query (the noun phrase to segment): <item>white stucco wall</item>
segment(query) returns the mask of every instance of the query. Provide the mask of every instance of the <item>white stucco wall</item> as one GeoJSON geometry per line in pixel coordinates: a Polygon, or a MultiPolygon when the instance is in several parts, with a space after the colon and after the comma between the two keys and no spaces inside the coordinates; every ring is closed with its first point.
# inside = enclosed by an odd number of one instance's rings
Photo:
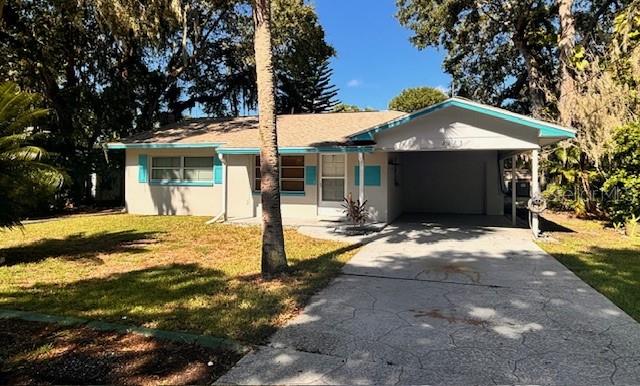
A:
{"type": "Polygon", "coordinates": [[[454,107],[447,109],[436,111],[426,116],[420,117],[404,125],[381,132],[376,135],[377,148],[392,151],[423,151],[456,150],[521,149],[538,149],[538,131],[532,128],[478,113],[454,107]]]}
{"type": "Polygon", "coordinates": [[[400,159],[402,174],[402,197],[404,212],[431,213],[479,214],[502,214],[503,210],[502,202],[503,196],[499,189],[497,155],[497,151],[458,151],[454,152],[408,152],[400,154],[400,159]]]}
{"type": "MultiPolygon", "coordinates": [[[[375,152],[364,154],[364,162],[365,166],[380,166],[381,180],[380,186],[365,186],[365,198],[367,205],[370,218],[375,221],[380,221],[384,222],[388,221],[388,204],[387,200],[388,178],[388,167],[387,162],[388,158],[388,154],[384,152],[375,152]]],[[[347,156],[347,189],[344,194],[352,193],[353,197],[357,199],[359,192],[359,186],[355,186],[355,166],[359,166],[357,153],[349,153],[347,156]]]]}
{"type": "Polygon", "coordinates": [[[192,215],[213,216],[219,214],[221,210],[221,195],[222,185],[206,186],[169,186],[138,182],[138,155],[143,154],[150,156],[216,156],[214,149],[141,149],[139,150],[126,150],[125,183],[125,205],[128,213],[150,215],[192,215]]]}

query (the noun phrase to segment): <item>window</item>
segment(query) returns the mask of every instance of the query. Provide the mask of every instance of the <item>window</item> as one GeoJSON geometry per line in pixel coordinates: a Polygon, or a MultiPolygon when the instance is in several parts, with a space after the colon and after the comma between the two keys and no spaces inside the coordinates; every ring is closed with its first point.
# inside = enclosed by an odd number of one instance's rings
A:
{"type": "Polygon", "coordinates": [[[345,168],[345,156],[342,154],[334,155],[328,154],[330,155],[321,155],[321,200],[327,202],[342,202],[344,198],[345,168]]]}
{"type": "MultiPolygon", "coordinates": [[[[304,162],[304,156],[281,156],[280,163],[280,177],[281,191],[286,192],[304,192],[304,179],[305,175],[304,162]]],[[[260,156],[255,156],[254,173],[255,178],[254,183],[254,189],[259,192],[261,183],[260,160],[260,156]]]]}
{"type": "Polygon", "coordinates": [[[151,180],[158,182],[202,182],[213,183],[213,166],[214,164],[213,157],[152,157],[151,180]]]}
{"type": "Polygon", "coordinates": [[[213,181],[213,157],[184,157],[184,162],[183,177],[185,181],[206,182],[213,181]]]}
{"type": "Polygon", "coordinates": [[[182,178],[180,177],[181,171],[181,161],[180,157],[152,157],[152,167],[151,178],[152,180],[169,181],[178,181],[182,178]]]}

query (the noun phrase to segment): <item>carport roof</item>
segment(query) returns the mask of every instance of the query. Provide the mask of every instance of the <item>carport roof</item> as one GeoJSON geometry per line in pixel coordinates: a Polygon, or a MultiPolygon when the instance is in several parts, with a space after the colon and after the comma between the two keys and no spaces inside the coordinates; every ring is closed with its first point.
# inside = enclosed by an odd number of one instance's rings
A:
{"type": "Polygon", "coordinates": [[[351,135],[350,139],[357,141],[368,140],[374,140],[374,135],[380,132],[385,131],[412,121],[414,119],[428,115],[440,110],[455,107],[493,117],[539,130],[539,138],[558,138],[556,139],[574,138],[576,133],[574,129],[565,127],[499,108],[475,102],[464,98],[454,97],[417,111],[394,119],[390,121],[365,130],[360,131],[351,135]]]}

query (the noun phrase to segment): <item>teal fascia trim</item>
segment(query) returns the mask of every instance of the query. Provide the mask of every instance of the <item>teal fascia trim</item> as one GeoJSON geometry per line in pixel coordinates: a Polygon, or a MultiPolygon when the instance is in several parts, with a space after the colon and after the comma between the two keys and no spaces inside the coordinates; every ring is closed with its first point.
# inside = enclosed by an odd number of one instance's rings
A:
{"type": "MultiPolygon", "coordinates": [[[[361,152],[370,153],[374,151],[374,146],[330,146],[328,147],[280,147],[278,150],[280,154],[295,154],[318,153],[336,153],[345,152],[349,153],[354,152],[361,152]]],[[[221,154],[237,155],[250,154],[260,154],[260,148],[254,148],[218,148],[217,152],[221,154]]]]}
{"type": "Polygon", "coordinates": [[[317,167],[312,165],[308,166],[305,166],[305,184],[308,185],[313,186],[317,184],[317,167]]]}
{"type": "Polygon", "coordinates": [[[151,185],[172,186],[189,186],[206,187],[210,187],[214,185],[214,181],[176,181],[156,180],[151,180],[150,183],[151,185]]]}
{"type": "Polygon", "coordinates": [[[164,149],[187,148],[215,148],[223,145],[220,143],[131,143],[127,144],[119,143],[113,143],[111,144],[107,144],[107,148],[115,150],[120,149],[164,149]]]}
{"type": "MultiPolygon", "coordinates": [[[[365,165],[364,170],[364,186],[381,186],[381,167],[378,165],[368,165],[370,166],[365,165]]],[[[356,165],[354,168],[355,182],[355,186],[359,186],[359,166],[356,165]]]]}
{"type": "MultiPolygon", "coordinates": [[[[289,191],[281,191],[280,194],[282,196],[305,196],[305,192],[289,191]]],[[[255,196],[259,195],[262,193],[259,191],[254,191],[251,193],[255,196]]]]}
{"type": "Polygon", "coordinates": [[[449,107],[456,107],[481,113],[529,127],[536,128],[539,132],[539,137],[570,138],[574,138],[576,133],[571,130],[561,128],[553,125],[527,118],[518,114],[500,111],[485,107],[459,99],[452,98],[413,113],[398,118],[389,122],[349,137],[354,140],[373,140],[375,134],[379,133],[409,122],[419,117],[430,114],[439,110],[449,107]]]}

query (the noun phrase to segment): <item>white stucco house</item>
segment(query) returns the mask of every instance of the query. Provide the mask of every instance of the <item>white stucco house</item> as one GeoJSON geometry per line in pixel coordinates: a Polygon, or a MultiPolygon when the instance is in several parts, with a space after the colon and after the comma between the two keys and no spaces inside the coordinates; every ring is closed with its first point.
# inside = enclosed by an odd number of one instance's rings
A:
{"type": "MultiPolygon", "coordinates": [[[[539,147],[576,136],[571,129],[460,98],[452,98],[411,114],[393,111],[284,115],[278,117],[278,137],[281,165],[282,214],[284,218],[316,218],[340,216],[343,197],[349,194],[367,200],[371,220],[389,223],[407,212],[502,215],[504,211],[504,194],[501,187],[502,160],[524,152],[538,152],[539,147]]],[[[126,210],[133,214],[184,215],[206,215],[222,219],[249,218],[260,215],[258,117],[188,120],[108,144],[109,149],[124,149],[126,153],[125,194],[126,210]]],[[[537,179],[533,178],[532,191],[538,191],[537,179]]]]}

